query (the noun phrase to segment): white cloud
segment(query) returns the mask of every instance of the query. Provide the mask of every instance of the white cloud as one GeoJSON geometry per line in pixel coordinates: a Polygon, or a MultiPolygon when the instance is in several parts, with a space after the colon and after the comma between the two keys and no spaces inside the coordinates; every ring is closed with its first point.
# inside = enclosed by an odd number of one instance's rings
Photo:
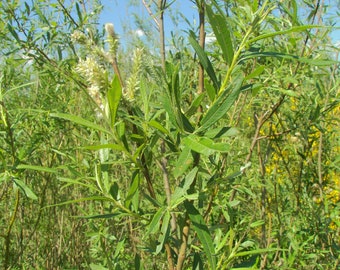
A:
{"type": "Polygon", "coordinates": [[[145,35],[144,31],[140,29],[137,29],[135,32],[135,34],[139,37],[141,37],[145,35]]]}

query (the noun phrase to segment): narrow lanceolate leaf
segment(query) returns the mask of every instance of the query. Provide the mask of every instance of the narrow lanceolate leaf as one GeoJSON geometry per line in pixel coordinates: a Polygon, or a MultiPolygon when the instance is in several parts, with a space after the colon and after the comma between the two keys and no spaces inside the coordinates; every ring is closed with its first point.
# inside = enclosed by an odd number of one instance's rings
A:
{"type": "Polygon", "coordinates": [[[194,180],[198,171],[198,167],[194,167],[186,176],[183,180],[180,186],[177,186],[171,198],[171,206],[174,207],[178,204],[178,201],[182,201],[181,200],[187,193],[187,192],[194,180]]]}
{"type": "Polygon", "coordinates": [[[197,234],[198,237],[203,246],[203,248],[204,252],[207,257],[210,267],[210,269],[216,269],[216,260],[214,247],[212,239],[208,228],[202,216],[192,203],[188,201],[184,201],[184,205],[189,216],[189,218],[192,223],[193,228],[197,234]]]}
{"type": "Polygon", "coordinates": [[[166,211],[163,217],[162,223],[161,230],[158,240],[158,244],[156,248],[156,252],[154,253],[158,254],[160,253],[163,247],[165,242],[166,242],[170,232],[170,212],[168,211],[166,211]]]}
{"type": "Polygon", "coordinates": [[[156,128],[158,130],[162,133],[168,135],[169,133],[169,131],[158,122],[154,120],[151,120],[148,124],[152,127],[156,128]]]}
{"type": "Polygon", "coordinates": [[[91,270],[107,270],[110,268],[107,268],[101,265],[96,265],[98,264],[91,263],[89,266],[91,270]]]}
{"type": "Polygon", "coordinates": [[[22,181],[18,179],[13,178],[13,180],[16,186],[21,189],[21,190],[28,198],[33,200],[37,200],[38,198],[32,190],[22,181]]]}
{"type": "Polygon", "coordinates": [[[325,27],[318,25],[304,25],[300,26],[295,26],[289,29],[284,30],[280,31],[276,31],[260,35],[252,39],[251,39],[247,42],[247,46],[259,40],[272,37],[279,35],[283,35],[296,32],[301,32],[309,29],[318,28],[325,28],[325,27]]]}
{"type": "MultiPolygon", "coordinates": [[[[296,55],[282,53],[278,52],[269,51],[265,52],[257,52],[247,53],[242,57],[242,61],[248,59],[262,57],[260,58],[269,57],[281,59],[285,59],[289,60],[296,61],[310,65],[319,66],[328,66],[333,65],[339,63],[339,61],[337,61],[329,59],[323,59],[307,58],[296,55]]],[[[248,79],[249,75],[244,79],[248,79]]]]}
{"type": "Polygon", "coordinates": [[[217,92],[217,88],[216,90],[207,78],[205,78],[204,81],[205,89],[208,96],[211,102],[213,102],[215,99],[217,92]]]}
{"type": "Polygon", "coordinates": [[[175,166],[174,175],[175,179],[176,178],[182,175],[189,167],[192,163],[193,162],[193,158],[191,152],[191,148],[186,146],[187,147],[184,147],[180,154],[175,166]]]}
{"type": "Polygon", "coordinates": [[[45,167],[41,166],[29,165],[22,164],[15,167],[18,169],[25,169],[37,171],[52,173],[57,173],[57,169],[53,168],[45,167]]]}
{"type": "Polygon", "coordinates": [[[41,21],[42,21],[49,26],[50,26],[49,20],[46,17],[43,13],[41,9],[40,8],[38,3],[35,3],[34,5],[34,9],[36,13],[39,17],[41,21]]]}
{"type": "Polygon", "coordinates": [[[241,87],[243,82],[243,75],[239,74],[226,90],[225,89],[222,93],[216,100],[203,117],[200,123],[202,125],[195,132],[202,132],[206,130],[213,125],[219,120],[227,113],[238,97],[241,91],[241,87]]]}
{"type": "Polygon", "coordinates": [[[263,72],[265,68],[265,66],[261,65],[259,66],[252,72],[248,75],[246,76],[244,80],[246,81],[254,78],[258,76],[263,73],[263,72]]]}
{"type": "Polygon", "coordinates": [[[15,38],[18,43],[22,42],[21,41],[16,31],[15,31],[13,26],[9,23],[7,23],[7,27],[10,32],[14,38],[15,38]]]}
{"type": "Polygon", "coordinates": [[[195,114],[200,106],[201,106],[202,101],[205,95],[205,93],[201,93],[203,94],[198,95],[191,104],[189,108],[185,113],[185,116],[188,117],[189,117],[195,114]]]}
{"type": "Polygon", "coordinates": [[[229,151],[230,148],[228,144],[222,143],[215,143],[213,140],[206,137],[201,137],[194,134],[190,134],[190,135],[184,138],[183,140],[183,144],[187,147],[196,152],[207,156],[211,155],[215,152],[225,152],[229,151]]]}
{"type": "Polygon", "coordinates": [[[59,206],[71,204],[73,204],[86,201],[107,201],[114,202],[114,200],[104,196],[93,196],[89,197],[85,197],[73,200],[71,200],[55,204],[46,206],[43,208],[47,208],[59,206]]]}
{"type": "Polygon", "coordinates": [[[89,128],[107,133],[112,133],[101,126],[94,123],[86,120],[80,117],[74,115],[62,113],[51,113],[50,116],[52,117],[64,119],[89,128]]]}
{"type": "Polygon", "coordinates": [[[215,89],[219,89],[220,88],[220,84],[216,76],[215,72],[211,63],[206,53],[199,44],[196,40],[195,37],[194,33],[191,31],[189,37],[189,41],[192,46],[194,49],[200,61],[200,62],[204,69],[205,70],[212,81],[215,89]]]}
{"type": "Polygon", "coordinates": [[[91,145],[82,147],[82,148],[90,150],[94,150],[109,149],[121,151],[126,151],[126,148],[125,150],[124,146],[117,144],[101,144],[99,145],[91,145]]]}
{"type": "Polygon", "coordinates": [[[231,34],[228,27],[227,22],[225,15],[218,13],[214,13],[211,7],[212,6],[207,5],[206,8],[207,13],[209,21],[211,25],[217,41],[219,44],[221,48],[223,56],[227,63],[230,65],[233,59],[234,55],[233,45],[232,43],[231,34]]]}
{"type": "Polygon", "coordinates": [[[110,111],[111,125],[113,127],[115,123],[116,116],[118,107],[122,94],[122,90],[118,77],[115,75],[110,88],[109,89],[107,94],[110,111]]]}
{"type": "MultiPolygon", "coordinates": [[[[134,197],[134,196],[138,196],[138,191],[140,183],[140,177],[139,173],[135,173],[132,178],[132,182],[128,191],[128,193],[125,201],[125,205],[128,209],[129,208],[134,197]]],[[[136,208],[135,210],[137,210],[136,208]]]]}
{"type": "Polygon", "coordinates": [[[165,211],[165,207],[160,207],[153,217],[148,227],[147,235],[155,233],[159,228],[160,226],[161,219],[163,216],[165,211]]]}

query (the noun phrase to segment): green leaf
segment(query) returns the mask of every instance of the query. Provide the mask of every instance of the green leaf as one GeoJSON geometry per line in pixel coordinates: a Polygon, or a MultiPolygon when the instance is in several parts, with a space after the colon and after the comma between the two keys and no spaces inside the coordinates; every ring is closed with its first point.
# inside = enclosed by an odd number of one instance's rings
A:
{"type": "Polygon", "coordinates": [[[21,164],[16,167],[18,169],[25,169],[37,171],[52,173],[56,173],[58,172],[57,169],[40,166],[31,165],[27,165],[21,164]]]}
{"type": "Polygon", "coordinates": [[[206,256],[207,256],[210,267],[210,269],[216,269],[216,260],[214,247],[212,239],[208,228],[202,216],[190,201],[185,201],[184,204],[190,220],[191,220],[193,228],[197,234],[197,235],[203,246],[203,250],[204,250],[206,256]]]}
{"type": "Polygon", "coordinates": [[[181,112],[179,112],[179,116],[181,120],[182,126],[183,124],[184,131],[191,133],[193,133],[195,129],[194,128],[187,117],[181,112]]]}
{"type": "Polygon", "coordinates": [[[165,128],[158,122],[154,120],[151,120],[148,124],[152,127],[156,128],[158,130],[162,133],[168,135],[169,135],[169,131],[165,128]]]}
{"type": "Polygon", "coordinates": [[[214,153],[214,150],[201,143],[200,140],[201,139],[199,136],[189,135],[183,139],[183,144],[192,150],[198,153],[200,153],[208,156],[214,153]]]}
{"type": "Polygon", "coordinates": [[[293,97],[299,97],[299,95],[296,91],[283,89],[279,88],[277,89],[273,89],[276,90],[280,92],[285,95],[293,97]]]}
{"type": "Polygon", "coordinates": [[[271,32],[269,33],[260,35],[254,38],[249,40],[247,43],[248,47],[251,43],[253,43],[259,40],[267,38],[272,37],[279,35],[283,35],[296,32],[301,32],[309,29],[318,28],[325,28],[324,26],[316,25],[304,25],[300,26],[295,26],[289,29],[284,30],[280,31],[271,32]]]}
{"type": "Polygon", "coordinates": [[[195,252],[194,257],[193,265],[192,270],[202,270],[204,269],[204,265],[201,257],[199,253],[195,252]]]}
{"type": "Polygon", "coordinates": [[[122,88],[121,86],[117,75],[115,75],[107,94],[110,111],[111,126],[113,127],[115,124],[116,117],[117,111],[121,97],[122,97],[122,88]]]}
{"type": "Polygon", "coordinates": [[[195,38],[195,34],[191,31],[190,30],[189,41],[190,43],[194,49],[204,69],[205,70],[212,81],[215,89],[219,89],[220,88],[220,84],[216,76],[215,72],[211,63],[208,57],[205,52],[198,43],[195,38]]]}
{"type": "Polygon", "coordinates": [[[246,81],[254,78],[258,76],[263,73],[263,72],[265,68],[265,66],[261,65],[259,66],[251,73],[246,76],[244,80],[246,81]]]}
{"type": "Polygon", "coordinates": [[[272,252],[283,251],[288,251],[287,249],[273,248],[267,248],[263,249],[258,249],[246,251],[241,252],[237,252],[233,257],[240,257],[252,255],[257,254],[272,252]]]}
{"type": "Polygon", "coordinates": [[[212,139],[222,138],[227,137],[235,136],[239,134],[239,132],[236,128],[226,127],[223,127],[219,128],[209,129],[204,135],[209,138],[212,139]]]}
{"type": "Polygon", "coordinates": [[[177,200],[181,198],[185,195],[186,195],[188,190],[195,179],[196,176],[198,171],[198,167],[194,167],[186,176],[183,180],[180,186],[176,187],[176,188],[171,198],[171,206],[174,207],[179,204],[178,203],[177,200]]]}
{"type": "Polygon", "coordinates": [[[87,201],[113,201],[107,197],[103,196],[92,196],[90,197],[85,197],[73,200],[71,200],[55,204],[46,206],[43,208],[48,208],[52,207],[65,205],[77,203],[87,201]]]}
{"type": "MultiPolygon", "coordinates": [[[[138,172],[137,172],[133,174],[132,178],[132,182],[128,191],[128,193],[126,197],[125,204],[126,207],[129,208],[131,204],[131,202],[135,196],[138,196],[138,191],[140,183],[140,176],[138,172]]],[[[134,207],[137,208],[133,210],[137,211],[138,209],[137,205],[134,205],[134,207]]]]}
{"type": "Polygon", "coordinates": [[[158,240],[158,245],[157,245],[155,253],[156,255],[160,253],[163,247],[165,242],[166,242],[170,232],[170,217],[171,219],[170,212],[168,211],[166,211],[163,217],[162,223],[161,230],[158,240]]]}
{"type": "MultiPolygon", "coordinates": [[[[281,59],[285,59],[289,60],[296,61],[307,64],[317,66],[328,66],[333,65],[339,63],[339,61],[332,60],[328,59],[324,59],[306,58],[295,55],[288,54],[277,52],[273,52],[269,51],[271,52],[257,52],[245,53],[241,60],[243,61],[249,59],[261,57],[269,57],[281,59]]],[[[247,77],[251,75],[249,75],[244,79],[250,79],[247,77]]]]}
{"type": "Polygon", "coordinates": [[[200,123],[202,125],[195,132],[201,132],[206,130],[213,125],[225,115],[234,103],[238,97],[241,90],[241,86],[243,82],[243,76],[240,72],[233,82],[222,93],[213,104],[206,113],[203,117],[200,123]],[[231,89],[233,92],[229,93],[231,89]]]}
{"type": "Polygon", "coordinates": [[[196,97],[192,103],[189,108],[185,113],[185,116],[188,117],[189,117],[195,114],[200,106],[205,94],[206,93],[202,93],[196,97]]]}
{"type": "Polygon", "coordinates": [[[79,179],[74,179],[62,177],[58,177],[58,180],[66,183],[61,189],[61,190],[66,187],[72,185],[82,186],[87,188],[89,190],[96,192],[100,192],[96,185],[92,184],[88,184],[83,181],[84,180],[83,178],[79,179]]]}
{"type": "Polygon", "coordinates": [[[7,23],[7,27],[9,31],[18,43],[22,42],[21,41],[18,35],[11,24],[9,23],[7,23]]]}
{"type": "Polygon", "coordinates": [[[34,8],[34,9],[37,15],[39,16],[40,20],[49,26],[50,26],[49,22],[46,17],[41,10],[38,3],[36,2],[35,1],[34,8]]]}
{"type": "Polygon", "coordinates": [[[78,216],[78,218],[87,219],[109,219],[117,217],[129,216],[129,214],[128,213],[124,213],[116,212],[117,213],[107,214],[92,215],[86,216],[78,216]]]}
{"type": "Polygon", "coordinates": [[[160,207],[153,217],[148,227],[147,235],[152,234],[159,230],[160,226],[160,223],[165,211],[165,207],[160,207]]]}
{"type": "Polygon", "coordinates": [[[216,143],[212,140],[206,137],[201,137],[194,134],[190,134],[190,135],[184,138],[183,140],[183,144],[188,147],[192,150],[198,153],[203,154],[207,156],[212,155],[215,151],[222,152],[226,152],[230,150],[230,148],[229,144],[223,143],[216,143]]]}
{"type": "Polygon", "coordinates": [[[179,65],[174,66],[168,63],[167,68],[167,73],[171,75],[171,81],[168,85],[169,91],[168,90],[169,96],[169,101],[171,102],[166,101],[165,108],[169,115],[173,113],[174,119],[170,119],[176,121],[176,125],[181,131],[185,131],[191,133],[195,130],[194,129],[187,117],[182,113],[181,106],[181,97],[182,93],[180,85],[179,65]]]}
{"type": "Polygon", "coordinates": [[[82,11],[80,9],[79,3],[76,2],[76,9],[80,24],[81,26],[83,24],[83,20],[82,11]]]}
{"type": "Polygon", "coordinates": [[[85,149],[92,150],[109,149],[121,151],[125,152],[127,150],[124,147],[124,146],[117,144],[101,144],[99,145],[94,145],[84,146],[81,148],[85,149]]]}
{"type": "Polygon", "coordinates": [[[175,179],[176,178],[182,175],[189,167],[192,163],[193,162],[193,158],[191,152],[191,148],[186,146],[187,147],[184,147],[180,154],[175,166],[174,175],[175,179]]]}
{"type": "Polygon", "coordinates": [[[227,19],[225,15],[220,13],[214,13],[210,5],[206,5],[206,10],[209,21],[211,25],[217,41],[221,47],[223,56],[226,61],[227,61],[228,65],[230,65],[233,59],[234,55],[233,45],[232,43],[231,34],[228,28],[227,21],[227,19]]]}
{"type": "Polygon", "coordinates": [[[175,116],[175,112],[171,103],[170,97],[166,95],[164,95],[163,100],[163,106],[168,115],[170,123],[174,126],[180,130],[183,130],[183,127],[179,126],[176,120],[175,116]]]}
{"type": "Polygon", "coordinates": [[[106,133],[111,134],[111,132],[105,129],[101,126],[86,120],[80,117],[74,115],[62,113],[51,113],[50,116],[52,117],[64,119],[81,125],[92,129],[95,130],[101,131],[106,133]]]}
{"type": "Polygon", "coordinates": [[[215,99],[217,92],[217,91],[213,86],[213,84],[212,86],[207,78],[205,78],[204,81],[204,85],[209,98],[212,103],[215,99]]]}
{"type": "Polygon", "coordinates": [[[17,187],[21,188],[20,189],[28,198],[33,200],[37,200],[38,198],[32,190],[22,181],[18,179],[12,178],[12,179],[17,187]]]}
{"type": "Polygon", "coordinates": [[[107,268],[101,265],[96,265],[98,264],[91,263],[90,265],[90,269],[93,270],[107,270],[110,268],[107,268]]]}
{"type": "Polygon", "coordinates": [[[260,220],[256,221],[250,224],[250,227],[253,228],[263,225],[265,222],[263,220],[260,220]]]}

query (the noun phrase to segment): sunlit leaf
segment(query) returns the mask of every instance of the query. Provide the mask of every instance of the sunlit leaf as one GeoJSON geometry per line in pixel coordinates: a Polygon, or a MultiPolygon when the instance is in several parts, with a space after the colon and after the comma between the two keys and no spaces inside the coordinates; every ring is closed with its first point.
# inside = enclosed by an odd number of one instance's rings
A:
{"type": "Polygon", "coordinates": [[[318,25],[304,25],[300,26],[294,26],[289,29],[278,31],[274,31],[264,34],[263,34],[251,39],[247,42],[248,46],[253,43],[259,40],[276,36],[281,35],[283,35],[296,32],[302,32],[306,30],[317,28],[322,28],[322,26],[318,25]]]}
{"type": "Polygon", "coordinates": [[[158,231],[160,227],[160,223],[165,211],[165,207],[160,207],[153,217],[148,227],[147,234],[152,234],[158,231]]]}
{"type": "Polygon", "coordinates": [[[226,88],[222,93],[216,100],[203,117],[200,123],[202,125],[195,132],[200,132],[204,131],[214,124],[223,117],[227,113],[238,97],[241,90],[241,88],[243,81],[243,77],[241,73],[235,79],[229,86],[227,90],[226,88]]]}
{"type": "Polygon", "coordinates": [[[22,181],[18,179],[13,178],[12,180],[13,180],[16,186],[20,188],[20,189],[28,198],[33,200],[37,200],[38,198],[35,194],[31,189],[31,188],[27,187],[29,186],[27,185],[22,181]]]}
{"type": "Polygon", "coordinates": [[[220,12],[214,13],[210,5],[206,5],[206,11],[211,25],[217,41],[220,46],[222,50],[222,53],[226,62],[230,65],[233,59],[234,53],[232,41],[230,32],[227,24],[227,20],[224,14],[218,13],[220,12]]]}
{"type": "Polygon", "coordinates": [[[167,134],[165,135],[169,134],[168,130],[164,127],[158,122],[154,120],[151,120],[148,124],[151,126],[155,128],[164,134],[167,134]]]}
{"type": "MultiPolygon", "coordinates": [[[[133,201],[134,196],[138,195],[138,191],[140,183],[140,177],[139,173],[134,173],[130,187],[128,191],[128,193],[126,197],[125,204],[126,207],[129,208],[131,204],[132,199],[133,201]]],[[[133,209],[136,211],[138,208],[137,206],[137,209],[133,209]]]]}
{"type": "Polygon", "coordinates": [[[187,194],[187,192],[191,186],[196,176],[198,171],[198,167],[195,167],[189,172],[183,180],[181,184],[177,187],[176,188],[171,198],[171,205],[173,206],[177,204],[178,203],[177,200],[187,194]]]}
{"type": "Polygon", "coordinates": [[[58,171],[58,170],[54,168],[44,167],[43,166],[29,165],[21,164],[16,167],[18,169],[25,169],[29,170],[45,172],[52,173],[57,173],[58,171]]]}
{"type": "Polygon", "coordinates": [[[163,218],[162,223],[160,234],[158,240],[158,244],[156,248],[155,254],[159,254],[161,251],[163,247],[165,242],[166,242],[170,232],[170,217],[171,219],[170,213],[169,211],[165,211],[163,218]]]}
{"type": "Polygon", "coordinates": [[[110,106],[110,112],[111,126],[113,127],[115,124],[116,120],[116,116],[119,104],[122,94],[122,89],[117,75],[115,75],[107,94],[108,98],[109,108],[110,106]]]}

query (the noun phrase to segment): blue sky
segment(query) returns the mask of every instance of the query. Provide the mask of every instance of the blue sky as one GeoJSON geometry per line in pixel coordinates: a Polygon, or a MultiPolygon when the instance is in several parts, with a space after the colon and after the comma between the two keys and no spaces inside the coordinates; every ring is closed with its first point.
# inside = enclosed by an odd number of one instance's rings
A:
{"type": "MultiPolygon", "coordinates": [[[[138,7],[129,5],[130,1],[126,0],[101,0],[104,7],[99,20],[100,25],[104,25],[104,24],[109,22],[114,24],[115,30],[119,36],[120,35],[123,39],[124,27],[130,26],[132,28],[131,30],[137,31],[138,29],[134,24],[134,18],[132,14],[136,14],[141,17],[145,18],[147,23],[149,20],[150,25],[155,25],[151,17],[150,19],[148,12],[142,3],[142,0],[137,0],[133,1],[139,3],[138,7]]],[[[188,20],[192,25],[197,25],[198,17],[197,12],[193,3],[189,0],[178,0],[173,3],[174,10],[180,10],[181,12],[188,20]]],[[[165,13],[165,27],[166,35],[169,35],[171,30],[178,31],[185,30],[188,28],[186,23],[183,19],[179,18],[180,23],[178,27],[175,26],[169,16],[169,14],[165,13]]],[[[151,2],[148,0],[144,1],[147,2],[151,2]]],[[[171,2],[170,0],[167,2],[171,2]]]]}
{"type": "MultiPolygon", "coordinates": [[[[150,18],[146,9],[142,4],[142,0],[135,0],[131,2],[139,3],[139,7],[129,5],[130,1],[128,0],[101,0],[104,7],[99,20],[100,27],[106,23],[109,22],[114,24],[116,32],[124,39],[124,34],[138,34],[138,29],[134,24],[134,18],[132,14],[134,13],[148,20],[152,25],[153,21],[150,18]],[[126,33],[123,28],[130,27],[133,32],[126,33]]],[[[182,13],[192,25],[197,25],[198,19],[197,10],[196,12],[195,5],[189,0],[176,0],[173,5],[174,10],[180,10],[182,13]]],[[[170,36],[170,31],[183,31],[188,29],[188,25],[183,19],[179,19],[179,24],[176,28],[173,24],[167,13],[165,13],[165,24],[166,34],[170,36]]],[[[337,27],[339,28],[340,24],[340,20],[339,16],[336,16],[336,11],[340,12],[337,8],[331,8],[332,13],[326,15],[331,16],[333,17],[337,23],[337,27]]],[[[335,29],[331,36],[334,43],[340,42],[340,29],[335,29]]],[[[334,0],[325,0],[325,5],[330,3],[335,4],[334,0]]],[[[124,40],[120,41],[124,44],[124,40]]],[[[171,0],[167,1],[171,3],[171,0]]],[[[150,2],[149,0],[145,2],[150,2]]]]}

